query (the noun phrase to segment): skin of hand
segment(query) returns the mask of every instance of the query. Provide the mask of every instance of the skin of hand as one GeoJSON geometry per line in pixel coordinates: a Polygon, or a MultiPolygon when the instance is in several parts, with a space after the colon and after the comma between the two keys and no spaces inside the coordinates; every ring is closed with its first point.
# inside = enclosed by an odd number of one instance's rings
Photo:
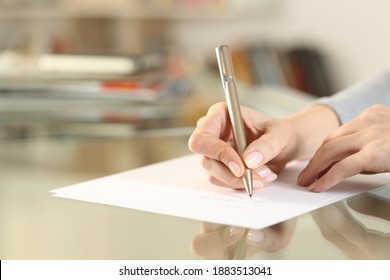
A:
{"type": "Polygon", "coordinates": [[[197,126],[190,138],[189,143],[189,149],[193,152],[202,155],[202,166],[208,173],[210,182],[217,185],[241,190],[244,186],[241,178],[245,169],[245,165],[253,170],[253,182],[255,188],[260,188],[267,182],[273,181],[276,177],[275,172],[281,170],[287,162],[296,142],[293,130],[288,123],[278,120],[269,118],[254,110],[245,107],[241,107],[248,146],[243,156],[245,164],[234,148],[234,140],[226,103],[222,102],[210,107],[206,115],[198,121],[197,126]],[[273,158],[273,171],[267,166],[263,164],[273,158]]]}
{"type": "Polygon", "coordinates": [[[282,249],[287,247],[291,240],[296,227],[297,219],[295,218],[261,230],[250,229],[246,229],[239,227],[222,225],[207,223],[202,223],[201,232],[192,239],[192,250],[198,255],[206,259],[231,259],[235,258],[235,251],[244,249],[245,255],[240,257],[246,259],[262,251],[270,253],[275,253],[282,249]],[[238,248],[238,246],[244,246],[244,248],[238,248]]]}
{"type": "Polygon", "coordinates": [[[301,159],[310,157],[320,145],[324,138],[333,130],[339,126],[336,114],[326,106],[318,105],[307,108],[282,120],[267,117],[255,110],[245,107],[241,107],[248,146],[244,152],[243,161],[234,148],[234,141],[226,103],[222,102],[210,107],[206,115],[198,121],[197,126],[189,140],[189,148],[192,152],[202,155],[202,165],[208,174],[210,182],[216,185],[239,189],[245,188],[241,178],[244,172],[245,166],[253,170],[254,188],[260,188],[276,179],[276,173],[280,172],[288,162],[294,159],[301,159]]]}
{"type": "Polygon", "coordinates": [[[309,186],[309,190],[316,192],[324,191],[331,188],[344,179],[359,173],[365,174],[390,172],[390,107],[382,105],[375,105],[363,111],[357,118],[343,125],[337,129],[326,138],[307,165],[298,178],[298,184],[305,186],[309,186]]]}
{"type": "MultiPolygon", "coordinates": [[[[319,209],[311,213],[314,220],[319,227],[323,236],[343,252],[349,259],[389,259],[390,255],[390,236],[388,234],[367,228],[352,215],[348,207],[342,201],[319,209]]],[[[369,197],[366,193],[364,195],[357,197],[359,204],[372,203],[366,200],[367,197],[370,201],[375,198],[369,197]]],[[[385,208],[380,213],[388,213],[390,204],[387,202],[382,202],[381,207],[385,208]]],[[[375,206],[370,209],[375,212],[377,211],[378,205],[375,206]]],[[[364,215],[370,215],[366,210],[364,215]]],[[[388,214],[386,219],[388,222],[388,214]]]]}

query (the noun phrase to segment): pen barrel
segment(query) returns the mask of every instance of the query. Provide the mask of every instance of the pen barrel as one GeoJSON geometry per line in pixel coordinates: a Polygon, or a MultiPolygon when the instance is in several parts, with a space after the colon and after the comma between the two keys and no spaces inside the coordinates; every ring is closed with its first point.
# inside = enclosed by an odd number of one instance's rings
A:
{"type": "Polygon", "coordinates": [[[215,49],[220,72],[222,84],[224,90],[228,108],[231,123],[237,152],[242,156],[246,147],[246,139],[244,125],[239,103],[237,90],[236,86],[234,70],[231,57],[230,51],[228,46],[223,45],[215,49]]]}
{"type": "MultiPolygon", "coordinates": [[[[221,77],[222,83],[224,90],[234,137],[236,149],[239,155],[242,157],[247,144],[243,118],[241,113],[236,86],[234,73],[230,51],[228,46],[222,45],[216,49],[216,54],[221,77]]],[[[244,184],[248,194],[252,198],[253,190],[253,182],[251,171],[250,169],[246,168],[245,172],[243,175],[244,184]]]]}
{"type": "Polygon", "coordinates": [[[227,102],[230,119],[233,130],[234,138],[237,152],[242,156],[247,145],[246,140],[245,130],[238,98],[236,86],[234,81],[232,81],[227,84],[227,88],[225,90],[225,95],[227,102]]]}

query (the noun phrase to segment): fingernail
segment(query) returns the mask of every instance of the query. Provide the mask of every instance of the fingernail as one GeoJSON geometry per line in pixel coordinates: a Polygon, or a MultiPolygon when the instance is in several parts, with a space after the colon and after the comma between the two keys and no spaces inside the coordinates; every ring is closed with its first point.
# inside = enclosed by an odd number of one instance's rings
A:
{"type": "Polygon", "coordinates": [[[271,171],[268,167],[264,166],[263,166],[256,170],[256,172],[264,181],[268,183],[274,181],[277,177],[277,175],[271,171]]]}
{"type": "Polygon", "coordinates": [[[267,183],[273,182],[273,181],[277,179],[277,175],[274,173],[272,173],[266,177],[265,180],[267,183]]]}
{"type": "Polygon", "coordinates": [[[264,232],[260,230],[258,230],[250,229],[248,232],[247,237],[246,237],[248,242],[255,246],[260,244],[263,241],[264,237],[264,232]]]}
{"type": "Polygon", "coordinates": [[[240,177],[240,174],[241,170],[239,165],[235,162],[234,161],[230,161],[228,164],[228,166],[230,170],[234,175],[238,177],[239,175],[240,177]]]}
{"type": "Polygon", "coordinates": [[[229,229],[229,235],[230,237],[234,237],[239,235],[243,232],[243,228],[234,226],[231,226],[229,229]]]}
{"type": "Polygon", "coordinates": [[[252,168],[258,165],[263,161],[263,157],[261,153],[257,151],[256,151],[249,154],[245,157],[245,162],[247,166],[247,167],[252,168]]]}
{"type": "Polygon", "coordinates": [[[256,170],[256,172],[261,178],[265,179],[266,177],[272,173],[272,172],[268,167],[264,166],[260,167],[260,168],[256,170]]]}

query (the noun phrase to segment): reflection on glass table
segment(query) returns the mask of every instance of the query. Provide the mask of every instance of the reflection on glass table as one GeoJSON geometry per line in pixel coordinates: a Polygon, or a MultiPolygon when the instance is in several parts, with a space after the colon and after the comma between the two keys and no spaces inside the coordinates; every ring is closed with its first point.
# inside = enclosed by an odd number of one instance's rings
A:
{"type": "Polygon", "coordinates": [[[261,230],[240,228],[235,226],[229,226],[207,223],[202,223],[201,232],[193,238],[192,247],[195,253],[206,259],[244,259],[252,257],[257,253],[261,251],[272,253],[276,252],[288,246],[295,229],[296,223],[296,218],[261,230]]]}
{"type": "Polygon", "coordinates": [[[390,225],[390,200],[382,197],[375,196],[369,193],[352,198],[344,202],[340,202],[320,209],[311,213],[321,232],[326,239],[333,244],[350,259],[390,259],[390,235],[388,230],[390,225]],[[378,228],[364,224],[364,219],[371,218],[370,222],[378,222],[381,226],[378,228]],[[387,233],[385,230],[387,225],[387,233]]]}
{"type": "MultiPolygon", "coordinates": [[[[383,197],[379,197],[370,193],[365,193],[347,200],[323,207],[310,213],[324,238],[336,247],[349,259],[390,259],[390,236],[388,230],[390,226],[390,201],[383,197]],[[375,220],[379,221],[381,229],[374,229],[364,224],[364,219],[375,220]]],[[[202,223],[200,233],[194,236],[191,244],[194,252],[205,259],[241,259],[254,258],[259,252],[274,253],[279,253],[288,247],[293,237],[297,224],[297,218],[290,220],[259,230],[207,223],[202,223]]]]}

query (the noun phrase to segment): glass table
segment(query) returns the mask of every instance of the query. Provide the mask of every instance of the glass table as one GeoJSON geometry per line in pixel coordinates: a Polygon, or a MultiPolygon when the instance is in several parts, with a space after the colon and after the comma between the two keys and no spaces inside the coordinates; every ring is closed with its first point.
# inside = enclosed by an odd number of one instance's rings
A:
{"type": "MultiPolygon", "coordinates": [[[[220,92],[220,83],[196,82],[201,88],[197,91],[212,97],[203,104],[193,96],[167,102],[161,106],[131,106],[122,102],[52,99],[40,99],[23,95],[19,97],[1,96],[0,105],[0,259],[211,259],[251,258],[255,259],[390,259],[390,206],[388,194],[366,193],[303,215],[299,217],[260,231],[250,231],[233,227],[127,209],[52,197],[49,190],[189,154],[187,142],[197,118],[202,115],[209,105],[219,100],[211,95],[220,92]]],[[[241,103],[249,105],[257,104],[257,109],[267,114],[283,115],[297,110],[308,103],[308,97],[297,96],[292,92],[283,93],[279,89],[275,91],[241,91],[241,103]]]]}
{"type": "Polygon", "coordinates": [[[151,131],[129,136],[105,137],[88,137],[84,134],[70,133],[13,139],[1,139],[0,144],[0,259],[182,259],[237,258],[237,250],[246,249],[240,258],[263,259],[390,259],[389,214],[389,200],[374,193],[366,193],[320,209],[258,232],[254,232],[222,225],[213,225],[197,221],[121,208],[51,197],[49,191],[56,188],[134,168],[156,162],[188,154],[187,143],[190,129],[169,129],[163,131],[151,131]],[[244,238],[249,234],[256,238],[264,238],[258,243],[246,243],[244,238]]]}

